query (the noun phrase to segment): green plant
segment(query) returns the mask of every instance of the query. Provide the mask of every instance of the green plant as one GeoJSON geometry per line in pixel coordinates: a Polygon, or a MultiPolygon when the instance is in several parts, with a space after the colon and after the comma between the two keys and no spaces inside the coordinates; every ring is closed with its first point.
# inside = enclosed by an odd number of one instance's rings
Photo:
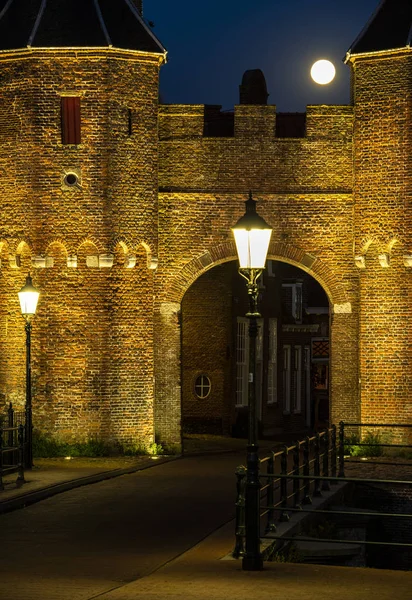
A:
{"type": "Polygon", "coordinates": [[[148,451],[148,453],[151,455],[158,456],[164,454],[164,449],[162,445],[158,443],[154,442],[149,446],[148,451]]]}
{"type": "Polygon", "coordinates": [[[311,525],[306,531],[304,535],[313,538],[333,539],[335,535],[336,537],[337,532],[337,528],[336,523],[332,522],[328,520],[323,520],[317,524],[311,525]]]}
{"type": "Polygon", "coordinates": [[[67,442],[54,438],[48,434],[43,434],[36,430],[33,431],[33,456],[36,458],[54,458],[71,456],[72,457],[86,457],[90,458],[116,456],[162,455],[165,452],[161,444],[154,443],[146,447],[140,444],[131,444],[109,443],[103,441],[97,438],[91,438],[88,440],[80,442],[67,442]]]}
{"type": "Polygon", "coordinates": [[[378,457],[383,455],[383,448],[380,444],[384,443],[383,442],[379,433],[368,432],[360,439],[359,435],[353,434],[346,437],[344,443],[344,451],[345,455],[364,457],[378,457]],[[370,446],[359,444],[373,444],[370,446]]]}
{"type": "Polygon", "coordinates": [[[285,545],[280,549],[271,553],[267,556],[267,560],[271,562],[286,563],[286,562],[299,563],[303,562],[303,556],[301,552],[297,549],[296,543],[292,542],[285,545]]]}
{"type": "Polygon", "coordinates": [[[164,447],[164,451],[166,454],[173,455],[177,455],[181,454],[182,450],[182,449],[181,445],[177,444],[165,444],[164,447]]]}

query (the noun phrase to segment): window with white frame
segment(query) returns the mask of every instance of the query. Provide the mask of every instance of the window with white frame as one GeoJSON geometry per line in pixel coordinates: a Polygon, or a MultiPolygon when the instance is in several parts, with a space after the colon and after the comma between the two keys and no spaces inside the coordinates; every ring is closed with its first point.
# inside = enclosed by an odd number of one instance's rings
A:
{"type": "Polygon", "coordinates": [[[275,266],[275,262],[277,261],[272,260],[268,260],[267,263],[267,273],[269,277],[276,277],[275,266]]]}
{"type": "Polygon", "coordinates": [[[268,371],[267,394],[267,403],[273,404],[277,402],[277,342],[278,337],[277,332],[277,319],[272,317],[269,321],[269,335],[268,358],[268,371]]]}
{"type": "Polygon", "coordinates": [[[282,288],[286,291],[290,291],[290,297],[289,297],[291,317],[294,319],[295,323],[300,324],[302,323],[303,297],[303,286],[302,282],[297,282],[295,283],[283,283],[282,288]]]}
{"type": "Polygon", "coordinates": [[[301,413],[301,403],[302,381],[302,348],[299,344],[299,346],[294,346],[294,367],[293,376],[294,380],[293,385],[293,413],[301,413]]]}
{"type": "Polygon", "coordinates": [[[283,409],[285,413],[290,413],[291,409],[291,345],[284,345],[283,348],[283,409]]]}

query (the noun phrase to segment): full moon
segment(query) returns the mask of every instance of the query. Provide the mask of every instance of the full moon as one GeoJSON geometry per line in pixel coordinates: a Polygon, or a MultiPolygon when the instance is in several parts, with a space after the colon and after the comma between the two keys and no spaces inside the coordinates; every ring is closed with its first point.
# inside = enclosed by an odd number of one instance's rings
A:
{"type": "Polygon", "coordinates": [[[310,73],[311,73],[312,80],[321,85],[325,85],[330,83],[334,79],[336,72],[335,68],[332,62],[325,60],[318,60],[312,65],[310,73]]]}

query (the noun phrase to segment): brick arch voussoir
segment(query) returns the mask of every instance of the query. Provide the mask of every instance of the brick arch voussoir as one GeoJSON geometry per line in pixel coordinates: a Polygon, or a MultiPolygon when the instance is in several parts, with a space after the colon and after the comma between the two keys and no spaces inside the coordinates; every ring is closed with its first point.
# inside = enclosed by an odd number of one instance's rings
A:
{"type": "Polygon", "coordinates": [[[125,255],[131,253],[134,246],[134,244],[132,240],[124,236],[115,236],[111,241],[109,245],[109,252],[114,253],[119,247],[125,255]]]}
{"type": "Polygon", "coordinates": [[[46,255],[53,247],[53,246],[57,246],[62,247],[66,255],[69,255],[69,250],[68,246],[66,242],[63,238],[55,238],[50,241],[47,245],[45,251],[46,255]]]}
{"type": "Polygon", "coordinates": [[[80,240],[77,246],[76,253],[77,253],[82,246],[87,244],[91,244],[95,246],[96,250],[100,253],[104,253],[106,250],[105,246],[104,246],[98,238],[94,236],[86,236],[80,240]]]}
{"type": "Polygon", "coordinates": [[[23,252],[25,248],[28,249],[29,254],[32,255],[34,254],[34,246],[32,242],[29,238],[24,237],[18,240],[12,245],[10,243],[10,250],[11,254],[19,254],[23,252]]]}
{"type": "MultiPolygon", "coordinates": [[[[325,291],[331,304],[345,304],[348,300],[342,285],[331,269],[320,259],[310,255],[300,248],[284,243],[273,242],[270,246],[268,254],[269,259],[282,261],[293,265],[305,271],[315,278],[325,291]]],[[[204,273],[214,267],[233,260],[238,260],[234,241],[229,241],[212,248],[198,257],[194,258],[184,266],[165,289],[164,300],[180,303],[187,289],[204,273]]]]}

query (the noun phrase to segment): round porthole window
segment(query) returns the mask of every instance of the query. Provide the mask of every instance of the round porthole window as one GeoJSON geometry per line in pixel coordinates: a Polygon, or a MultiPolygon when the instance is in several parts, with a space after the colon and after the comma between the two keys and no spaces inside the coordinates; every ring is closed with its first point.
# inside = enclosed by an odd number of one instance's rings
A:
{"type": "Polygon", "coordinates": [[[206,398],[210,394],[211,388],[211,383],[210,378],[206,375],[202,374],[196,378],[194,387],[196,396],[201,399],[206,398]]]}
{"type": "Polygon", "coordinates": [[[66,185],[71,187],[77,185],[79,180],[78,175],[72,172],[71,173],[67,173],[64,178],[64,182],[66,185]]]}

